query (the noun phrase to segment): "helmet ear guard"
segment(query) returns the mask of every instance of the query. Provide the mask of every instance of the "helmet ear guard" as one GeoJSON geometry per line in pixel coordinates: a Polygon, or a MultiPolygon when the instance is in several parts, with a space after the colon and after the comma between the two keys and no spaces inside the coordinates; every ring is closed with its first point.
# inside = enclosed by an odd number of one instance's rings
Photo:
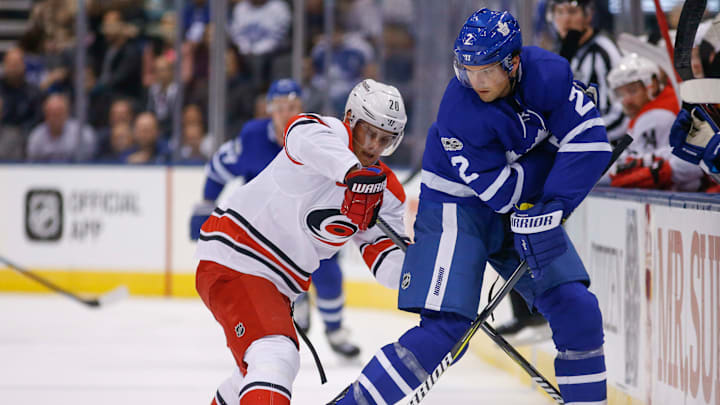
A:
{"type": "Polygon", "coordinates": [[[354,128],[358,121],[361,120],[375,127],[396,135],[392,143],[382,152],[381,156],[389,156],[395,151],[402,140],[407,119],[404,103],[400,92],[393,86],[377,82],[371,79],[365,79],[354,87],[348,97],[345,108],[345,119],[350,127],[354,128]]]}

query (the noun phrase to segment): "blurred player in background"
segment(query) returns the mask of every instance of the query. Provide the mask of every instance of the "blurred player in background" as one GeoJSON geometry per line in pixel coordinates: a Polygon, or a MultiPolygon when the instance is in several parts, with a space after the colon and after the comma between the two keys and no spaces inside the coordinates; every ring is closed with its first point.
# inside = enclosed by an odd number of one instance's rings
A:
{"type": "MultiPolygon", "coordinates": [[[[267,110],[272,118],[256,119],[248,122],[236,138],[223,144],[212,157],[206,168],[207,176],[203,193],[204,201],[195,207],[191,221],[191,239],[197,240],[200,234],[200,228],[212,213],[219,195],[227,183],[238,177],[242,177],[246,183],[251,181],[274,159],[284,146],[284,127],[291,118],[302,112],[302,90],[299,84],[291,79],[281,79],[272,83],[267,94],[267,110]]],[[[317,293],[316,303],[325,325],[325,331],[331,348],[336,352],[348,358],[356,357],[360,351],[356,345],[350,342],[348,330],[342,327],[344,300],[342,285],[343,279],[342,273],[337,261],[337,255],[320,261],[320,265],[313,274],[312,281],[317,293]]],[[[308,294],[303,292],[294,302],[294,318],[303,332],[308,332],[310,325],[310,306],[308,294]]]]}
{"type": "Polygon", "coordinates": [[[625,153],[609,172],[612,186],[633,188],[667,189],[672,188],[682,191],[697,191],[700,187],[703,174],[699,168],[673,156],[672,157],[669,141],[670,130],[680,107],[673,87],[667,83],[664,75],[656,64],[645,58],[633,53],[623,57],[618,64],[609,72],[607,80],[615,99],[621,102],[625,114],[630,119],[627,130],[634,140],[625,153]]]}
{"type": "Polygon", "coordinates": [[[357,244],[368,267],[379,282],[390,288],[398,289],[403,252],[374,224],[379,214],[395,229],[404,229],[404,192],[392,171],[379,160],[380,156],[390,155],[401,141],[407,118],[402,97],[396,88],[367,79],[353,88],[346,103],[344,120],[307,113],[294,116],[285,126],[283,150],[264,168],[259,163],[256,168],[260,173],[221,202],[201,228],[196,255],[200,261],[196,275],[196,286],[201,297],[223,328],[230,349],[237,364],[236,372],[220,386],[213,403],[219,405],[289,404],[293,382],[299,368],[298,341],[291,317],[290,303],[309,288],[311,279],[321,260],[332,257],[351,239],[357,244]]]}
{"type": "Polygon", "coordinates": [[[551,21],[561,41],[560,45],[559,54],[567,59],[570,63],[575,79],[587,84],[592,83],[597,84],[598,90],[598,100],[597,107],[600,112],[605,123],[608,137],[612,142],[625,134],[626,121],[620,105],[613,102],[610,96],[610,89],[606,81],[607,74],[620,61],[621,53],[617,46],[609,37],[595,30],[593,23],[593,18],[595,11],[594,0],[549,0],[548,17],[551,21]]]}
{"type": "Polygon", "coordinates": [[[602,404],[606,402],[606,386],[602,316],[596,297],[588,290],[589,277],[561,223],[587,195],[610,160],[611,148],[599,113],[582,84],[575,82],[568,61],[539,47],[523,47],[519,24],[510,13],[481,9],[468,18],[454,43],[456,77],[448,84],[435,122],[430,128],[424,153],[420,201],[415,224],[415,243],[409,246],[404,260],[399,295],[399,309],[420,313],[420,323],[394,342],[382,347],[335,404],[394,404],[423,383],[472,323],[477,314],[484,272],[488,261],[506,280],[524,258],[531,269],[515,286],[531,307],[535,307],[548,319],[558,353],[554,364],[559,387],[566,403],[602,404]]]}

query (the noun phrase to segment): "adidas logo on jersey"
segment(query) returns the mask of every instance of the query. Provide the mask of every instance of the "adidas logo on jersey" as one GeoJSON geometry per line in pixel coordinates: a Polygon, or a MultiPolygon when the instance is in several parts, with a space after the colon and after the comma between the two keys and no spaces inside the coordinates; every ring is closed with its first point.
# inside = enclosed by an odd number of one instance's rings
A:
{"type": "Polygon", "coordinates": [[[455,138],[451,138],[441,137],[441,141],[445,150],[450,151],[458,151],[463,149],[463,144],[459,139],[455,138]]]}
{"type": "Polygon", "coordinates": [[[372,194],[381,192],[385,189],[386,181],[381,182],[383,183],[375,184],[368,184],[356,183],[352,185],[351,191],[355,193],[366,194],[372,194]]]}

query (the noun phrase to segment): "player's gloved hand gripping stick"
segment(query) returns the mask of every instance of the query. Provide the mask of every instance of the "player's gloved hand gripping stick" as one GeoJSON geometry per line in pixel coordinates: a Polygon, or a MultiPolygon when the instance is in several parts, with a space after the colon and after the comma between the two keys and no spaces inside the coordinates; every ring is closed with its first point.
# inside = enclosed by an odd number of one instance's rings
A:
{"type": "Polygon", "coordinates": [[[673,154],[684,160],[694,164],[706,165],[709,172],[718,172],[720,168],[720,130],[702,108],[695,107],[689,112],[686,110],[681,110],[672,126],[670,134],[670,143],[673,148],[673,154]]]}
{"type": "MultiPolygon", "coordinates": [[[[482,329],[496,344],[530,375],[533,380],[550,396],[559,404],[565,404],[558,390],[511,345],[494,330],[486,321],[502,300],[528,270],[530,266],[526,260],[522,260],[510,277],[503,285],[498,293],[490,301],[483,311],[477,316],[463,336],[443,358],[441,362],[425,381],[421,383],[411,396],[409,405],[416,405],[420,403],[439,378],[463,351],[478,329],[482,329]]],[[[619,141],[613,150],[610,160],[603,172],[604,174],[633,140],[631,136],[626,134],[619,141]]],[[[406,250],[408,246],[400,237],[382,218],[378,216],[378,225],[401,249],[406,250]]]]}
{"type": "Polygon", "coordinates": [[[523,260],[527,262],[531,270],[531,276],[536,279],[542,278],[542,270],[556,258],[564,253],[567,249],[567,244],[561,228],[563,217],[563,208],[561,202],[553,201],[546,204],[539,203],[534,205],[526,203],[520,205],[511,216],[511,229],[514,234],[514,241],[515,249],[523,260]]]}
{"type": "Polygon", "coordinates": [[[357,169],[352,169],[346,174],[345,181],[347,187],[341,209],[341,213],[349,218],[353,223],[357,225],[360,231],[364,231],[375,224],[382,203],[384,191],[387,183],[386,176],[380,167],[373,165],[374,166],[364,167],[357,169]]]}

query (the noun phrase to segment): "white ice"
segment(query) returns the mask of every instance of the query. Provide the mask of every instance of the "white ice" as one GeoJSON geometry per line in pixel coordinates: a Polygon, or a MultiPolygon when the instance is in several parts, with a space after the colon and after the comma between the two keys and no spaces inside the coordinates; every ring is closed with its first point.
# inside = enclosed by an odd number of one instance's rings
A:
{"type": "MultiPolygon", "coordinates": [[[[199,299],[130,298],[101,309],[89,309],[59,295],[0,294],[0,405],[95,405],[142,404],[207,405],[218,384],[230,374],[233,360],[225,346],[221,329],[199,299]]],[[[301,370],[294,384],[292,403],[297,405],[324,404],[356,378],[362,366],[380,346],[393,341],[416,322],[416,317],[396,311],[367,310],[348,308],[345,320],[362,348],[361,360],[352,362],[344,361],[332,353],[324,338],[319,317],[314,313],[310,336],[323,360],[329,382],[321,386],[311,355],[305,346],[301,345],[301,370]]],[[[422,404],[494,404],[550,404],[549,400],[518,380],[484,363],[470,352],[458,364],[445,373],[422,404]]]]}

